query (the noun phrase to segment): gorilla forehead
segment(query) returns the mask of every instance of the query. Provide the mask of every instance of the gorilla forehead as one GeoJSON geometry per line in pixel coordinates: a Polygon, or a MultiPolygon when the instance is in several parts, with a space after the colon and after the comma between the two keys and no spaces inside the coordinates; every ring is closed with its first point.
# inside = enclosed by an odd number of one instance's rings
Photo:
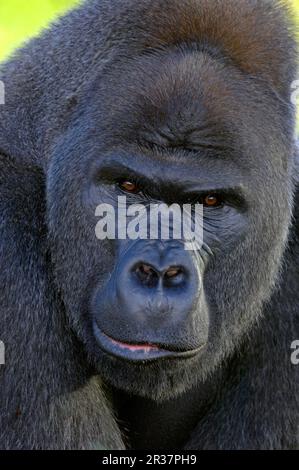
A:
{"type": "Polygon", "coordinates": [[[273,130],[273,126],[279,127],[284,131],[279,115],[275,115],[271,121],[267,117],[274,105],[272,96],[265,96],[265,89],[245,77],[228,61],[220,58],[214,49],[197,50],[186,46],[175,48],[156,50],[128,61],[120,57],[103,76],[96,76],[81,97],[81,101],[75,113],[79,127],[78,138],[84,140],[84,154],[89,153],[97,159],[107,151],[133,154],[137,150],[141,159],[149,156],[161,158],[161,150],[164,158],[173,162],[187,158],[191,165],[201,164],[204,158],[206,166],[219,165],[222,172],[224,165],[217,160],[225,161],[227,172],[234,174],[233,163],[250,173],[252,169],[252,159],[255,159],[261,170],[269,171],[268,160],[284,166],[289,154],[289,143],[277,137],[273,130]],[[112,91],[107,94],[107,87],[112,91]]]}
{"type": "MultiPolygon", "coordinates": [[[[200,130],[204,136],[208,135],[218,140],[218,145],[224,144],[223,136],[216,127],[216,123],[224,129],[230,127],[224,123],[229,119],[228,104],[232,107],[234,83],[230,76],[230,90],[227,84],[223,62],[213,59],[209,52],[192,50],[185,47],[157,51],[153,51],[149,54],[139,56],[128,62],[117,61],[107,74],[94,80],[87,93],[89,100],[89,104],[95,112],[105,116],[105,129],[109,128],[111,120],[124,127],[126,133],[131,129],[132,135],[149,135],[150,131],[157,139],[159,133],[159,141],[163,146],[196,145],[198,140],[200,130]],[[107,96],[107,85],[113,93],[107,96]]],[[[239,74],[235,71],[236,79],[239,74]]],[[[229,135],[228,130],[225,137],[229,135]]]]}

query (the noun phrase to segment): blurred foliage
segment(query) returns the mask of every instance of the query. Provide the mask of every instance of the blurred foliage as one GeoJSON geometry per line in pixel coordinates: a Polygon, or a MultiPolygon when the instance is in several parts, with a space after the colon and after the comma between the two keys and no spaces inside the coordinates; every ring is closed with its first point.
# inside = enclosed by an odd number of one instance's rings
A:
{"type": "MultiPolygon", "coordinates": [[[[23,41],[36,34],[57,16],[63,14],[65,11],[79,3],[82,0],[0,0],[0,60],[7,58],[14,49],[20,45],[23,41]]],[[[298,39],[299,37],[299,0],[289,0],[293,7],[298,20],[298,39]]]]}
{"type": "Polygon", "coordinates": [[[78,0],[0,0],[0,59],[5,58],[26,39],[36,34],[53,19],[78,3],[78,0]]]}

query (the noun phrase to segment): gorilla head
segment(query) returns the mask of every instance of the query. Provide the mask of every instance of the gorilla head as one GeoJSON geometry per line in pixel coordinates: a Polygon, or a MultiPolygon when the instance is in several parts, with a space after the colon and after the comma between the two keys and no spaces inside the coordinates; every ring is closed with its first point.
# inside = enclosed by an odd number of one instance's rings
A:
{"type": "MultiPolygon", "coordinates": [[[[78,90],[69,121],[51,147],[47,177],[47,213],[51,254],[57,283],[73,328],[84,343],[90,360],[108,383],[130,392],[160,400],[182,393],[200,381],[234,350],[260,315],[278,277],[291,217],[293,187],[290,173],[292,149],[291,121],[292,109],[286,102],[288,98],[287,80],[283,57],[289,54],[287,34],[281,40],[286,46],[277,43],[283,21],[277,9],[277,25],[267,34],[268,15],[263,9],[251,12],[250,2],[243,2],[241,27],[231,26],[233,2],[225,2],[224,8],[217,2],[217,16],[213,12],[214,2],[198,2],[184,2],[184,21],[180,20],[180,2],[171,2],[140,32],[135,24],[136,37],[122,40],[120,24],[118,45],[93,77],[78,90]],[[131,204],[165,203],[169,205],[197,202],[203,205],[203,245],[196,251],[186,251],[181,240],[98,240],[95,235],[95,207],[104,203],[117,207],[118,196],[125,196],[131,204]],[[255,15],[259,16],[254,43],[249,48],[248,37],[255,15]],[[206,36],[212,21],[215,33],[206,36]],[[231,19],[225,24],[224,15],[231,19]]],[[[147,2],[131,18],[133,25],[144,12],[147,2]]]]}

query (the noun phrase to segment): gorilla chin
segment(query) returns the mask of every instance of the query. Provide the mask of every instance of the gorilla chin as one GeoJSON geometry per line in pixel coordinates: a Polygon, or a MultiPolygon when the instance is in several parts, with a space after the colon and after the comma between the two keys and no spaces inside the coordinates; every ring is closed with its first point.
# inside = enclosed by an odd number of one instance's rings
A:
{"type": "Polygon", "coordinates": [[[182,351],[172,351],[156,345],[146,343],[132,344],[120,342],[106,335],[94,324],[94,333],[98,348],[94,355],[96,366],[106,386],[113,389],[125,392],[132,396],[148,398],[159,403],[179,396],[196,385],[196,377],[192,371],[200,367],[200,361],[206,349],[206,344],[194,350],[182,351]]]}

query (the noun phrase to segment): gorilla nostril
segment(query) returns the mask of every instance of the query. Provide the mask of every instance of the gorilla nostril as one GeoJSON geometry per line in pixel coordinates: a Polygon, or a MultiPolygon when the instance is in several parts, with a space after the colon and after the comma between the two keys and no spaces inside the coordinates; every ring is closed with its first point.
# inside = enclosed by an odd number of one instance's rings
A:
{"type": "Polygon", "coordinates": [[[181,268],[177,267],[173,267],[169,268],[165,274],[166,277],[169,278],[173,278],[175,277],[182,272],[181,268]]]}
{"type": "Polygon", "coordinates": [[[143,285],[145,287],[150,288],[154,288],[158,286],[160,279],[162,280],[162,284],[164,288],[182,287],[185,282],[187,278],[187,273],[185,269],[181,266],[171,266],[163,272],[156,269],[151,265],[143,262],[140,262],[133,267],[132,272],[139,284],[143,285]]]}
{"type": "Polygon", "coordinates": [[[153,267],[149,265],[144,263],[139,263],[134,269],[135,274],[140,282],[146,286],[147,287],[156,287],[159,281],[159,276],[158,274],[153,267]]]}
{"type": "Polygon", "coordinates": [[[186,279],[186,273],[184,269],[185,268],[180,267],[172,266],[165,272],[164,277],[163,283],[165,287],[172,287],[181,286],[184,282],[186,279]]]}
{"type": "Polygon", "coordinates": [[[139,270],[143,273],[147,275],[151,274],[154,271],[152,267],[148,265],[144,264],[143,264],[139,266],[139,270]]]}

